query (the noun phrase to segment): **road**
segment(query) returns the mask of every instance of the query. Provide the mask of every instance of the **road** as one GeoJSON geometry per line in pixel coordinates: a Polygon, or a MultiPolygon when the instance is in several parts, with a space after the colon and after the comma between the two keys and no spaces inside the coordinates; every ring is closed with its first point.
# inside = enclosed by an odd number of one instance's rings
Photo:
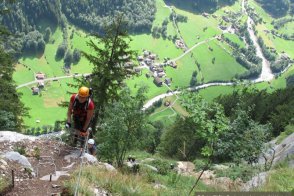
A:
{"type": "MultiPolygon", "coordinates": [[[[188,91],[194,91],[205,88],[212,86],[232,86],[236,84],[237,83],[229,82],[216,82],[212,83],[208,83],[197,86],[187,88],[188,91]]],[[[182,91],[172,91],[174,92],[165,93],[157,96],[151,99],[145,104],[144,103],[143,110],[144,110],[152,106],[154,102],[159,101],[159,100],[164,98],[167,97],[179,94],[182,91]]]]}
{"type": "Polygon", "coordinates": [[[90,75],[89,73],[84,73],[86,74],[78,74],[66,76],[61,76],[57,77],[47,78],[43,80],[37,80],[37,79],[33,81],[22,84],[16,87],[16,89],[17,89],[27,86],[40,82],[50,81],[63,79],[75,77],[78,77],[90,75]]]}
{"type": "Polygon", "coordinates": [[[174,62],[179,60],[189,53],[197,47],[205,43],[209,43],[208,42],[213,40],[217,38],[217,36],[210,38],[200,42],[196,44],[184,52],[184,53],[177,57],[173,59],[170,60],[173,61],[174,61],[174,62]]]}

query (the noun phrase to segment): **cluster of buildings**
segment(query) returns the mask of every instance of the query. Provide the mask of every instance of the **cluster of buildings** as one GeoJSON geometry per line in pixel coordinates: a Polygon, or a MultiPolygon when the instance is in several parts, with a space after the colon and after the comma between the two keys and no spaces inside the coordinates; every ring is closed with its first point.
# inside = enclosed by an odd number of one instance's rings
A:
{"type": "MultiPolygon", "coordinates": [[[[171,85],[172,79],[167,77],[164,69],[165,66],[170,66],[174,68],[178,67],[177,66],[176,63],[167,59],[165,59],[164,63],[159,63],[154,61],[157,59],[157,55],[146,50],[143,50],[143,54],[137,57],[138,62],[141,67],[146,67],[150,70],[146,75],[147,78],[153,77],[154,79],[153,83],[154,82],[157,86],[162,86],[164,82],[165,83],[168,85],[171,85]]],[[[135,68],[135,71],[138,72],[138,69],[140,68],[135,68]]]]}
{"type": "Polygon", "coordinates": [[[185,44],[182,39],[177,39],[175,42],[176,47],[179,48],[183,49],[187,49],[187,48],[185,44]]]}
{"type": "Polygon", "coordinates": [[[31,88],[33,96],[34,95],[39,95],[41,88],[42,90],[45,86],[44,82],[45,76],[45,74],[41,72],[37,72],[39,73],[36,73],[35,77],[38,82],[37,81],[37,86],[31,88]]]}
{"type": "MultiPolygon", "coordinates": [[[[209,18],[210,14],[205,12],[201,14],[203,15],[201,16],[207,17],[205,18],[209,18]]],[[[210,15],[214,18],[217,18],[217,15],[213,14],[210,15]]]]}

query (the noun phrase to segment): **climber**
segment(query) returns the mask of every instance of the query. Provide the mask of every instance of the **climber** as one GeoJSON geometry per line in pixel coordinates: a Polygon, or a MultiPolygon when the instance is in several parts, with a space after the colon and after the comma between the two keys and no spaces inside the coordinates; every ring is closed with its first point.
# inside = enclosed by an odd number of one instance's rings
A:
{"type": "Polygon", "coordinates": [[[94,156],[96,155],[96,147],[94,139],[89,139],[88,142],[88,153],[94,156]]]}
{"type": "Polygon", "coordinates": [[[91,93],[89,88],[84,86],[79,89],[77,94],[73,94],[70,99],[70,102],[68,107],[67,118],[66,128],[71,128],[71,121],[73,118],[73,122],[74,138],[73,145],[77,146],[77,140],[80,139],[81,141],[81,147],[85,146],[84,145],[85,139],[88,137],[89,131],[88,132],[89,125],[94,114],[94,110],[95,106],[91,98],[90,97],[91,93]]]}

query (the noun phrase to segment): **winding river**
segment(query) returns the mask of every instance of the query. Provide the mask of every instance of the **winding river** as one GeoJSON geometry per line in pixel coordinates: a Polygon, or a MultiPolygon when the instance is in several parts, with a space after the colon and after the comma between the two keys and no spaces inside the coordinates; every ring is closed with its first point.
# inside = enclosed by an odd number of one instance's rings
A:
{"type": "Polygon", "coordinates": [[[247,24],[247,29],[250,35],[251,40],[252,40],[254,45],[256,49],[256,55],[260,58],[262,59],[262,70],[260,76],[256,79],[254,80],[255,82],[268,81],[272,80],[274,78],[274,74],[272,72],[270,68],[270,64],[264,56],[262,52],[261,48],[257,41],[258,39],[254,32],[253,28],[254,22],[249,16],[245,8],[245,0],[243,0],[242,3],[242,10],[244,14],[248,15],[247,24]]]}

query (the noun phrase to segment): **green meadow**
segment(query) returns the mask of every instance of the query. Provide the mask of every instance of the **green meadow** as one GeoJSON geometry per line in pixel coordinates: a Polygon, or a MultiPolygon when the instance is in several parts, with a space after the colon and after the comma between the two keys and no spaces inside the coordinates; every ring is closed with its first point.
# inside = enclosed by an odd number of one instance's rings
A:
{"type": "Polygon", "coordinates": [[[127,86],[130,88],[133,93],[137,91],[136,90],[142,86],[146,86],[148,87],[147,98],[150,99],[160,94],[166,93],[169,89],[164,85],[160,87],[157,87],[153,81],[153,77],[146,78],[146,74],[150,71],[146,69],[143,69],[141,74],[138,76],[131,78],[130,79],[126,81],[127,86]]]}
{"type": "Polygon", "coordinates": [[[158,39],[153,38],[151,35],[146,34],[142,34],[140,35],[132,36],[132,42],[130,42],[130,45],[133,49],[138,51],[139,55],[142,53],[143,49],[145,49],[149,50],[153,53],[157,54],[157,55],[159,59],[161,63],[165,57],[174,58],[182,54],[182,50],[176,48],[175,44],[171,41],[167,40],[169,39],[163,40],[162,38],[158,39]]]}
{"type": "Polygon", "coordinates": [[[283,27],[279,29],[279,32],[283,34],[292,35],[293,33],[294,25],[294,21],[286,23],[283,27]]]}
{"type": "Polygon", "coordinates": [[[228,33],[226,33],[225,32],[224,37],[229,39],[231,41],[238,44],[240,47],[241,48],[245,47],[245,44],[242,39],[241,41],[240,39],[237,35],[228,33]]]}
{"type": "Polygon", "coordinates": [[[204,44],[196,48],[193,52],[194,55],[201,66],[201,71],[203,75],[204,79],[204,82],[207,82],[217,80],[224,80],[224,81],[233,79],[236,74],[244,72],[246,70],[240,64],[236,62],[235,58],[229,55],[223,48],[218,45],[218,41],[215,40],[208,43],[209,44],[204,44]],[[215,63],[212,62],[213,58],[215,58],[215,63]],[[212,50],[209,49],[210,46],[212,50]]]}
{"type": "Polygon", "coordinates": [[[32,95],[32,91],[30,88],[30,86],[21,88],[17,91],[23,93],[22,100],[25,104],[25,106],[30,108],[29,115],[31,116],[24,119],[25,125],[32,127],[41,127],[44,125],[54,125],[56,120],[62,120],[66,119],[66,108],[62,108],[57,105],[64,101],[69,101],[70,95],[65,93],[68,91],[73,92],[77,91],[75,89],[71,89],[66,83],[74,81],[71,79],[64,79],[64,80],[45,82],[45,86],[44,90],[42,90],[40,95],[32,95]]]}
{"type": "Polygon", "coordinates": [[[187,111],[180,105],[180,103],[179,99],[180,95],[173,95],[175,96],[168,97],[163,99],[162,103],[163,103],[161,107],[157,108],[149,117],[149,118],[152,122],[161,120],[166,126],[172,125],[172,124],[176,119],[177,115],[186,116],[188,115],[187,111]],[[171,105],[169,106],[165,106],[164,104],[166,101],[170,102],[171,105]]]}
{"type": "Polygon", "coordinates": [[[201,15],[196,15],[192,13],[183,11],[178,9],[175,9],[176,13],[186,16],[188,19],[187,23],[179,23],[178,26],[180,30],[182,36],[185,41],[185,42],[189,48],[198,43],[202,41],[215,36],[215,35],[219,35],[221,34],[221,30],[217,27],[218,22],[217,19],[216,19],[211,16],[207,18],[201,15]]]}
{"type": "Polygon", "coordinates": [[[154,114],[149,116],[149,118],[152,122],[157,121],[162,121],[165,126],[167,126],[172,125],[175,120],[177,113],[175,113],[172,109],[168,108],[158,108],[162,110],[155,111],[154,114]]]}

